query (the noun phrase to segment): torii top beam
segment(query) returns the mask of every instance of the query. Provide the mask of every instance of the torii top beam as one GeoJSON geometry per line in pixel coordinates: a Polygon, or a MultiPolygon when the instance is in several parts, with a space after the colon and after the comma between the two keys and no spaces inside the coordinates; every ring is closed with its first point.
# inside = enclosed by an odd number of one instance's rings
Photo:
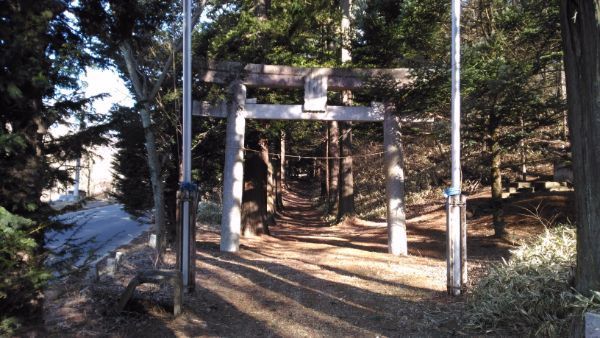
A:
{"type": "Polygon", "coordinates": [[[205,82],[223,84],[228,84],[232,81],[239,79],[245,85],[249,87],[284,88],[303,88],[305,84],[305,77],[312,74],[327,77],[327,88],[332,91],[355,90],[365,85],[367,80],[383,76],[392,78],[401,83],[406,84],[411,82],[408,68],[383,69],[329,68],[313,68],[258,64],[244,64],[237,62],[209,62],[204,70],[200,75],[200,79],[205,82]]]}

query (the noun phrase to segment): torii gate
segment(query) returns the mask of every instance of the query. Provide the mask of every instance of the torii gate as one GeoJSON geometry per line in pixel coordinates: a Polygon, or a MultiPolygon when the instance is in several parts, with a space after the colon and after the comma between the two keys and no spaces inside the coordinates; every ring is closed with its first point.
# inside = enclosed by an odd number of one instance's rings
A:
{"type": "MultiPolygon", "coordinates": [[[[396,72],[403,80],[407,80],[407,69],[385,70],[359,70],[316,68],[311,69],[290,67],[258,65],[248,65],[242,69],[249,72],[244,81],[237,80],[231,87],[233,98],[224,115],[222,107],[215,111],[228,118],[224,192],[225,198],[222,225],[221,251],[238,251],[241,226],[241,201],[243,189],[243,154],[245,119],[249,115],[245,109],[246,99],[245,85],[261,85],[267,87],[302,87],[300,79],[304,79],[305,93],[305,102],[299,115],[297,108],[288,107],[289,118],[306,119],[326,120],[321,117],[330,116],[331,120],[357,117],[349,112],[351,108],[329,109],[326,105],[326,95],[327,87],[343,89],[346,84],[352,90],[352,83],[361,83],[361,76],[374,76],[377,72],[392,73],[396,72]],[[315,108],[325,116],[314,117],[315,108]]],[[[467,280],[466,257],[466,199],[461,192],[460,155],[460,26],[461,4],[459,0],[451,0],[452,31],[451,36],[451,171],[452,183],[450,188],[446,189],[447,239],[447,287],[450,294],[459,295],[467,280]]],[[[384,130],[388,234],[388,250],[393,253],[403,251],[401,239],[406,243],[406,236],[403,194],[403,171],[401,145],[400,120],[392,115],[387,106],[382,111],[374,107],[366,112],[354,110],[363,116],[377,116],[376,120],[380,121],[383,114],[384,130]]],[[[183,0],[184,23],[183,28],[183,135],[182,157],[183,175],[182,188],[190,183],[191,179],[191,34],[191,0],[183,0]]],[[[184,276],[184,285],[193,284],[193,275],[188,271],[196,265],[191,261],[192,241],[189,208],[189,201],[184,201],[183,208],[181,247],[178,251],[179,265],[184,276]]],[[[203,76],[204,81],[224,83],[223,72],[227,76],[230,70],[242,71],[240,64],[230,63],[208,69],[203,76]]],[[[255,118],[273,115],[268,109],[255,106],[255,118]]],[[[214,109],[204,110],[197,104],[197,111],[201,116],[204,111],[210,112],[214,109]]]]}
{"type": "MultiPolygon", "coordinates": [[[[200,79],[205,82],[229,85],[230,95],[230,102],[223,102],[212,106],[207,103],[193,102],[192,116],[227,118],[226,143],[223,188],[223,207],[220,249],[225,252],[239,252],[241,232],[241,209],[243,190],[243,172],[245,124],[246,119],[303,120],[334,121],[383,122],[384,130],[384,171],[386,178],[386,195],[388,239],[388,252],[394,255],[407,255],[407,245],[404,196],[404,172],[400,117],[394,114],[392,106],[373,102],[370,107],[327,106],[327,91],[355,90],[364,85],[366,80],[381,76],[390,77],[403,84],[410,83],[409,68],[386,69],[310,68],[257,64],[243,64],[234,62],[209,63],[204,72],[200,75],[200,79]],[[304,88],[304,105],[262,104],[247,102],[245,87],[287,88],[304,88]]],[[[462,224],[458,227],[459,231],[447,231],[448,291],[456,295],[456,282],[459,287],[466,282],[466,228],[464,224],[464,201],[459,215],[462,224]]]]}
{"type": "Polygon", "coordinates": [[[241,233],[241,208],[243,189],[243,155],[245,127],[245,119],[302,120],[337,121],[384,122],[384,136],[388,238],[388,251],[395,255],[407,255],[404,197],[404,176],[400,126],[400,118],[392,114],[392,109],[382,104],[373,104],[369,107],[327,106],[327,91],[355,90],[365,84],[365,79],[388,75],[401,83],[410,83],[409,69],[357,69],[335,68],[309,68],[256,64],[243,65],[239,63],[227,62],[217,64],[210,64],[200,78],[206,82],[225,84],[233,77],[237,77],[230,84],[231,102],[211,106],[204,103],[194,102],[192,114],[196,116],[227,118],[226,144],[223,189],[223,213],[221,225],[221,251],[230,252],[238,252],[241,233]],[[282,88],[304,88],[304,105],[260,104],[246,102],[246,86],[253,87],[282,88]]]}

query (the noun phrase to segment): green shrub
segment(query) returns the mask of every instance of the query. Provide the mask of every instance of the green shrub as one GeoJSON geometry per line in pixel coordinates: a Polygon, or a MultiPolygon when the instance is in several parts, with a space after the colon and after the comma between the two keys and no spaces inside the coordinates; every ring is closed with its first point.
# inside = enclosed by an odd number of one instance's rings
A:
{"type": "Polygon", "coordinates": [[[209,225],[215,225],[221,222],[222,209],[221,205],[214,202],[208,201],[200,201],[198,206],[197,213],[197,221],[209,225]]]}
{"type": "Polygon", "coordinates": [[[0,334],[5,333],[10,334],[10,331],[18,326],[18,317],[28,315],[31,310],[31,300],[35,299],[44,283],[49,279],[50,275],[42,268],[35,252],[37,245],[31,235],[36,231],[34,221],[12,214],[0,206],[0,334]]]}
{"type": "Polygon", "coordinates": [[[588,299],[575,292],[571,287],[576,255],[576,238],[575,229],[563,225],[552,229],[548,229],[532,243],[525,244],[513,251],[510,260],[492,266],[488,275],[483,277],[469,296],[465,320],[467,328],[488,333],[507,334],[520,334],[548,336],[559,336],[567,334],[569,326],[574,316],[581,315],[582,311],[600,306],[600,294],[592,292],[593,296],[588,299]]]}

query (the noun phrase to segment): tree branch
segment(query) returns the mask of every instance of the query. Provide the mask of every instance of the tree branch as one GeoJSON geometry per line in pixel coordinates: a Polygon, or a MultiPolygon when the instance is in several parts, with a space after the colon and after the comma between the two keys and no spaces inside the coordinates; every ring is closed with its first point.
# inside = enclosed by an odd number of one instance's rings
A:
{"type": "MultiPolygon", "coordinates": [[[[131,45],[128,41],[123,41],[119,47],[126,65],[134,90],[139,101],[151,101],[156,96],[160,89],[164,80],[168,73],[174,59],[174,55],[172,52],[161,68],[160,74],[150,92],[148,93],[145,85],[146,79],[140,79],[141,73],[136,58],[134,57],[131,45]]],[[[195,27],[205,6],[206,0],[201,0],[200,3],[192,15],[192,29],[195,27]]],[[[183,35],[173,42],[175,46],[174,50],[181,50],[183,43],[183,35]]]]}
{"type": "MultiPolygon", "coordinates": [[[[152,90],[149,94],[146,99],[151,101],[156,95],[160,89],[165,78],[170,68],[175,54],[171,53],[168,58],[163,65],[161,73],[156,81],[152,90]]],[[[201,14],[205,6],[206,0],[201,0],[199,5],[192,14],[192,31],[198,22],[201,14]]],[[[181,36],[172,44],[175,45],[174,50],[180,50],[183,45],[183,36],[181,36]]]]}

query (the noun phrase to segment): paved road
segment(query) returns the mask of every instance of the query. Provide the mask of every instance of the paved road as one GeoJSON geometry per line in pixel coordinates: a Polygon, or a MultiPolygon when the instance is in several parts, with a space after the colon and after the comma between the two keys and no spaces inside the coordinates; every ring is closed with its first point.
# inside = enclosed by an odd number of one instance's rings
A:
{"type": "MultiPolygon", "coordinates": [[[[103,257],[109,252],[129,242],[150,228],[150,224],[145,223],[134,219],[129,214],[122,210],[122,205],[118,204],[111,204],[103,206],[66,213],[57,218],[61,221],[76,224],[72,228],[59,232],[51,232],[46,235],[47,243],[46,247],[53,250],[60,250],[66,246],[71,246],[82,249],[84,256],[91,251],[95,251],[96,258],[92,260],[92,264],[103,257]]],[[[78,267],[85,261],[85,257],[81,257],[75,263],[78,267]]]]}

